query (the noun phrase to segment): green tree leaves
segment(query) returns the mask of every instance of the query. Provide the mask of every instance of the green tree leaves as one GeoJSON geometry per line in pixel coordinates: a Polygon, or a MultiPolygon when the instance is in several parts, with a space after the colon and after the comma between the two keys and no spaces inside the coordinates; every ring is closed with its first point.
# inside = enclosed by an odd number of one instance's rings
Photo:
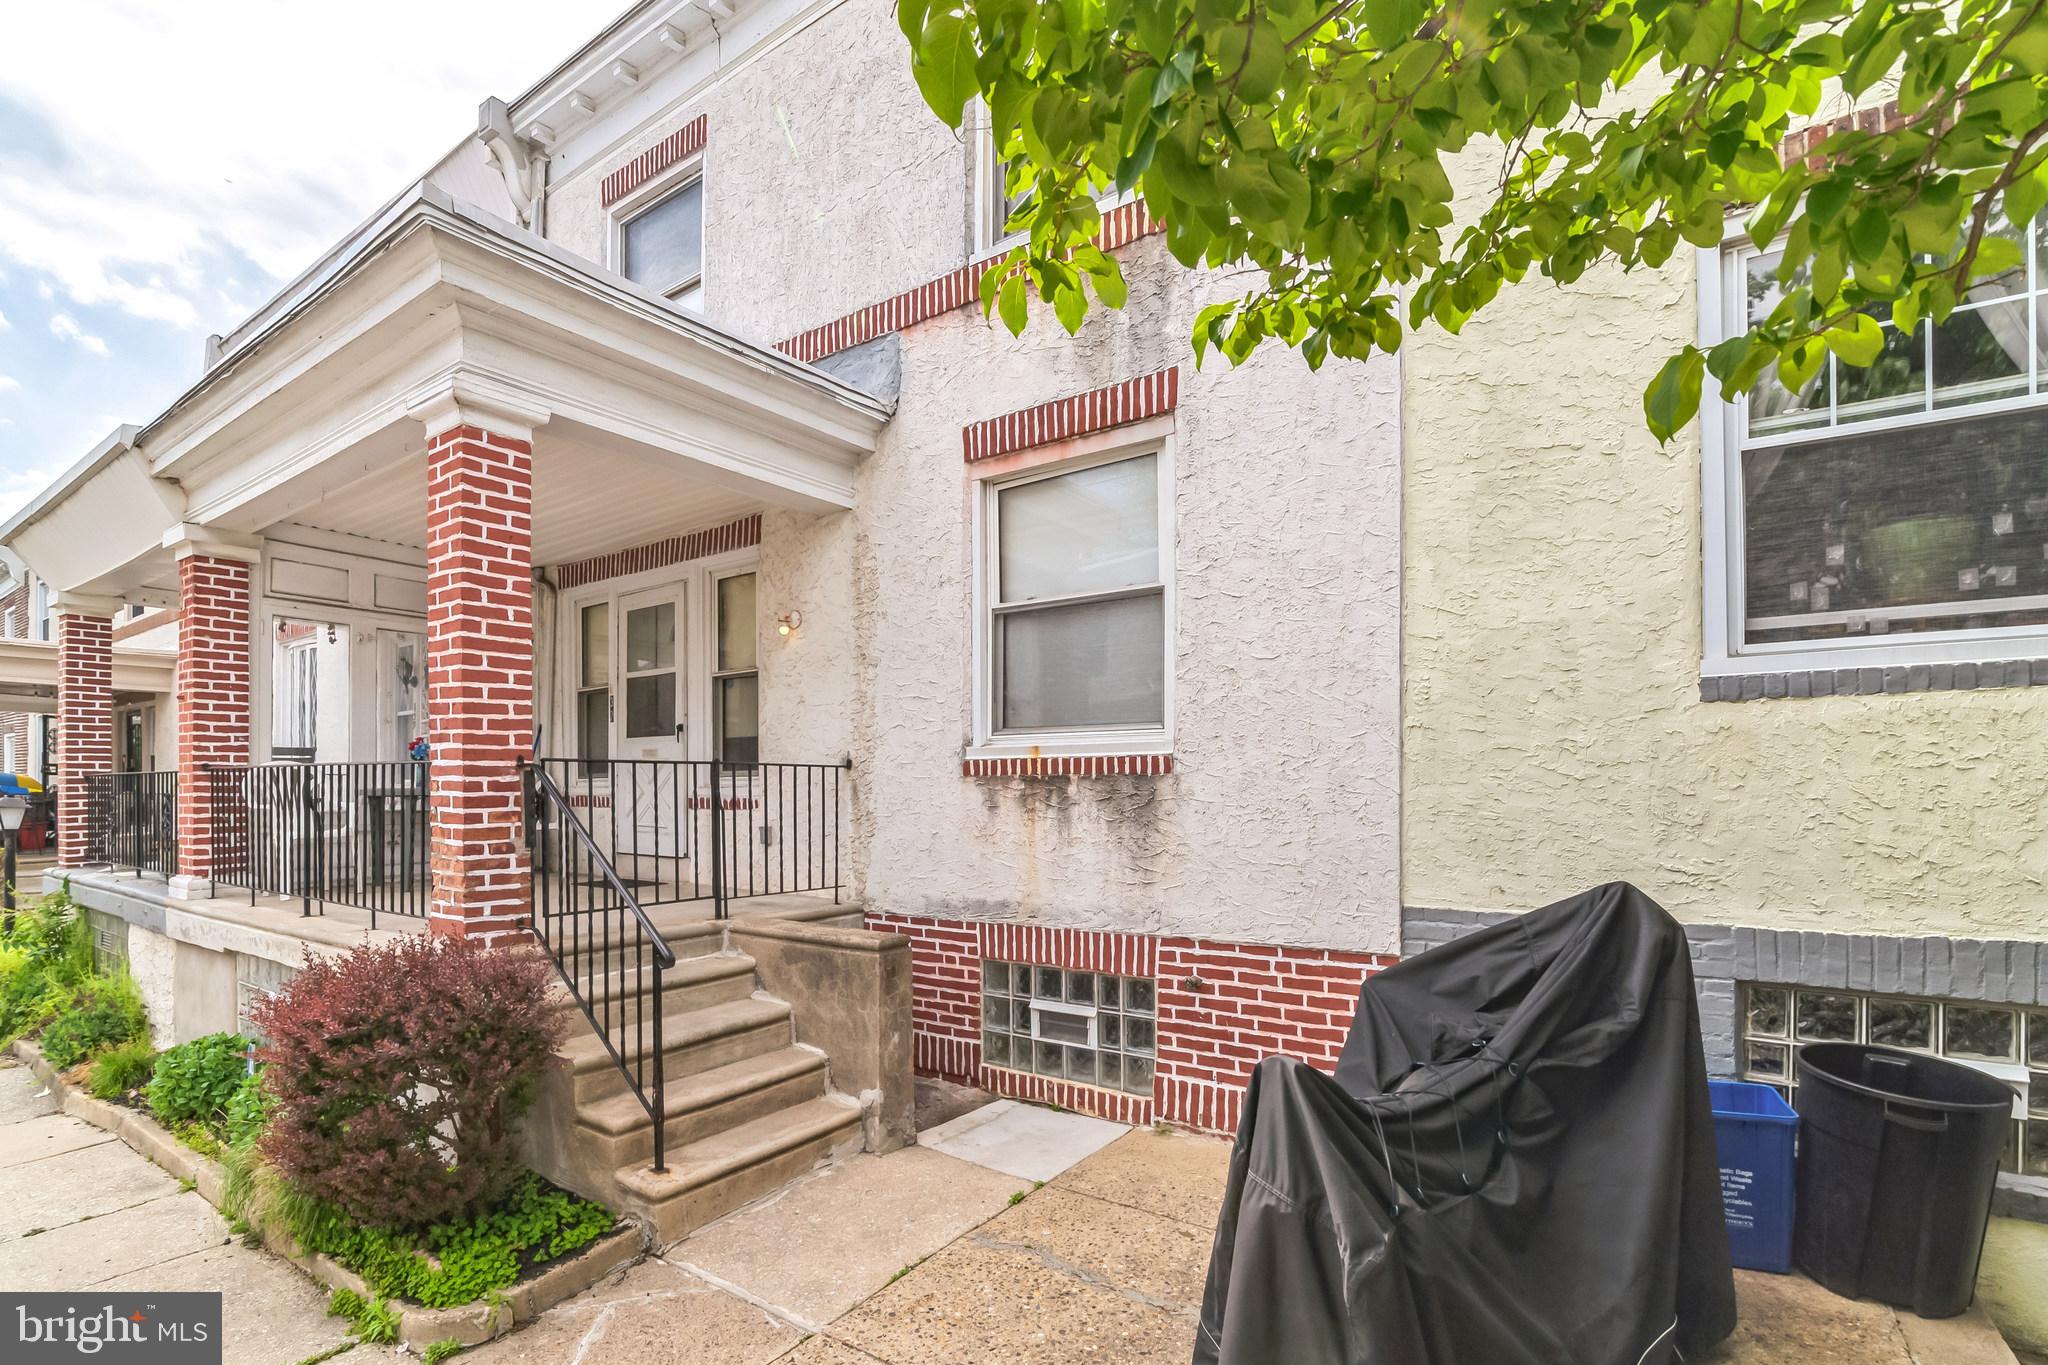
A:
{"type": "Polygon", "coordinates": [[[1597,266],[1650,269],[1744,229],[1762,247],[1783,239],[1776,304],[1733,344],[1673,356],[1644,391],[1645,421],[1664,439],[1691,421],[1709,378],[1732,397],[1767,372],[1810,373],[1831,351],[1846,364],[1866,363],[1876,317],[1940,321],[1976,283],[2017,265],[2001,214],[2025,222],[2048,205],[2048,0],[1696,0],[1516,0],[1483,8],[1432,0],[1055,0],[900,0],[898,11],[920,92],[948,125],[961,128],[978,94],[1023,206],[1010,224],[1027,238],[984,282],[983,307],[1021,331],[1035,295],[1071,331],[1095,302],[1123,305],[1122,272],[1088,243],[1099,227],[1098,197],[1133,189],[1166,225],[1168,249],[1188,266],[1231,267],[1249,281],[1241,296],[1196,324],[1196,346],[1239,361],[1270,340],[1299,349],[1313,363],[1392,350],[1416,326],[1457,328],[1531,274],[1569,284],[1597,266]],[[1897,94],[1894,115],[1845,120],[1805,156],[1779,160],[1779,141],[1820,118],[1848,112],[1839,91],[1897,94]]]}

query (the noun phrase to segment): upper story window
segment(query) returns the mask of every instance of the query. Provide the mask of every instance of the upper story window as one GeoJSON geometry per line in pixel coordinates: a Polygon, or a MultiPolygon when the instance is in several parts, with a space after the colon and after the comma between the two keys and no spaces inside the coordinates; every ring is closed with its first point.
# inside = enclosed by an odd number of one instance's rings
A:
{"type": "MultiPolygon", "coordinates": [[[[1946,322],[1901,333],[1883,312],[1884,350],[1867,370],[1841,364],[1833,355],[1812,382],[1795,394],[1767,374],[1741,402],[1721,406],[1704,422],[1708,553],[1707,671],[1735,672],[2032,656],[2048,636],[2048,302],[2048,233],[2001,223],[2024,248],[2025,265],[1977,284],[1946,322]]],[[[1736,247],[1719,256],[1719,289],[1703,311],[1713,341],[1769,314],[1781,296],[1778,253],[1736,247]]]]}
{"type": "Polygon", "coordinates": [[[699,176],[680,186],[662,191],[654,199],[637,199],[618,220],[616,235],[616,263],[621,274],[691,308],[701,307],[703,267],[703,182],[699,176]]]}
{"type": "Polygon", "coordinates": [[[1071,465],[988,482],[983,488],[985,541],[980,596],[983,606],[978,740],[986,746],[1077,751],[1158,748],[1166,742],[1169,707],[1168,663],[1171,533],[1163,450],[1123,452],[1077,467],[1071,465]]]}
{"type": "MultiPolygon", "coordinates": [[[[1009,227],[1012,216],[1034,197],[1030,189],[1012,191],[1009,182],[1010,165],[1000,160],[986,112],[976,105],[979,131],[976,143],[977,215],[977,243],[983,252],[991,253],[1009,249],[1023,240],[1024,234],[1009,227]]],[[[1096,195],[1096,202],[1105,211],[1134,197],[1110,185],[1096,195]]]]}

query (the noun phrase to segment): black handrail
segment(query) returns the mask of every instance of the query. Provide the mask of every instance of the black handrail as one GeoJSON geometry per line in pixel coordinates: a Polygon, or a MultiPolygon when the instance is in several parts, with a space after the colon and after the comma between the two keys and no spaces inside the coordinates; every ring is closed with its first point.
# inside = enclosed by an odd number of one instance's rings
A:
{"type": "Polygon", "coordinates": [[[533,931],[653,1125],[653,1171],[665,1172],[664,972],[675,965],[676,955],[646,915],[644,908],[541,762],[525,762],[532,874],[533,931]]]}
{"type": "Polygon", "coordinates": [[[580,760],[551,758],[537,761],[642,906],[711,900],[715,918],[726,918],[730,900],[799,892],[831,892],[836,904],[842,891],[839,850],[843,830],[844,776],[851,763],[726,763],[716,760],[580,760]]]}
{"type": "Polygon", "coordinates": [[[427,766],[423,762],[397,761],[365,763],[276,763],[242,766],[208,765],[213,880],[248,889],[252,905],[263,894],[300,900],[301,914],[309,916],[330,902],[368,910],[372,929],[381,914],[424,919],[430,900],[427,766]]]}
{"type": "Polygon", "coordinates": [[[178,773],[174,770],[155,770],[139,772],[85,774],[87,788],[88,860],[168,876],[177,872],[177,831],[178,773]]]}

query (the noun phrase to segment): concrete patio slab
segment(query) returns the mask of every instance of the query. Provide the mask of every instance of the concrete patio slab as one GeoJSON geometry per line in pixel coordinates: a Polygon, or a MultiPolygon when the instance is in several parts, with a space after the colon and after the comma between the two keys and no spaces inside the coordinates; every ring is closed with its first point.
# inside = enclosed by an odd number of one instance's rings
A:
{"type": "Polygon", "coordinates": [[[1081,1278],[1115,1287],[1123,1294],[1175,1312],[1199,1313],[1213,1235],[1211,1230],[1081,1194],[1055,1184],[1034,1193],[972,1233],[968,1240],[979,1246],[1030,1249],[1042,1259],[1066,1266],[1081,1278]]]}
{"type": "Polygon", "coordinates": [[[223,1365],[288,1365],[348,1340],[343,1320],[325,1316],[326,1293],[284,1260],[232,1243],[150,1265],[104,1283],[100,1288],[146,1292],[223,1291],[223,1365]]]}
{"type": "Polygon", "coordinates": [[[108,1142],[119,1141],[112,1134],[60,1114],[48,1114],[0,1126],[0,1168],[36,1161],[108,1142]]]}
{"type": "Polygon", "coordinates": [[[775,1365],[888,1365],[877,1358],[823,1334],[809,1338],[775,1361],[775,1365]]]}
{"type": "Polygon", "coordinates": [[[1228,1141],[1171,1130],[1148,1130],[1115,1142],[1075,1166],[1060,1179],[1060,1188],[1192,1224],[1212,1235],[1221,1209],[1231,1150],[1228,1141]]]}
{"type": "Polygon", "coordinates": [[[919,1146],[1031,1181],[1049,1181],[1130,1131],[1130,1127],[1095,1118],[1003,1100],[969,1112],[919,1136],[919,1146]]]}
{"type": "Polygon", "coordinates": [[[647,1260],[553,1308],[515,1334],[464,1352],[461,1359],[479,1365],[593,1365],[597,1362],[629,1362],[633,1365],[762,1365],[781,1356],[805,1337],[803,1330],[707,1282],[659,1260],[647,1260]]]}
{"type": "Polygon", "coordinates": [[[1014,1195],[1032,1188],[1029,1181],[923,1148],[911,1147],[883,1156],[861,1155],[832,1165],[697,1232],[664,1253],[667,1260],[733,1287],[792,1321],[814,1330],[849,1310],[920,1259],[1005,1209],[1014,1195]]]}
{"type": "Polygon", "coordinates": [[[197,1192],[181,1192],[166,1179],[162,1196],[90,1221],[72,1223],[34,1236],[0,1242],[0,1288],[36,1283],[52,1287],[87,1288],[173,1258],[218,1246],[230,1239],[227,1225],[197,1192]]]}
{"type": "Polygon", "coordinates": [[[1036,1247],[981,1245],[972,1236],[950,1246],[831,1326],[829,1335],[894,1365],[973,1361],[1030,1362],[1034,1365],[1168,1365],[1184,1365],[1191,1355],[1196,1321],[1192,1315],[1172,1312],[1111,1284],[1085,1278],[1036,1247]]]}

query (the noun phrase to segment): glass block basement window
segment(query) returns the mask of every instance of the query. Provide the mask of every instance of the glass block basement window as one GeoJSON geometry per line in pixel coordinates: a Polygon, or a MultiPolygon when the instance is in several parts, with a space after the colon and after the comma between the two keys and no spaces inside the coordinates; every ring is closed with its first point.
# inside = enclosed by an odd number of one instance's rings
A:
{"type": "Polygon", "coordinates": [[[1979,1068],[2016,1087],[2022,1097],[2001,1164],[2008,1170],[2048,1176],[2048,1011],[1988,1003],[1940,1001],[1835,990],[1745,984],[1741,1011],[1739,1060],[1743,1079],[1770,1084],[1791,1100],[1797,1087],[1796,1057],[1804,1043],[1827,1041],[1863,1042],[1936,1055],[1979,1068]]]}
{"type": "Polygon", "coordinates": [[[1152,1094],[1156,1051],[1155,984],[1149,979],[989,960],[982,963],[983,1059],[988,1065],[1137,1094],[1152,1094]]]}

